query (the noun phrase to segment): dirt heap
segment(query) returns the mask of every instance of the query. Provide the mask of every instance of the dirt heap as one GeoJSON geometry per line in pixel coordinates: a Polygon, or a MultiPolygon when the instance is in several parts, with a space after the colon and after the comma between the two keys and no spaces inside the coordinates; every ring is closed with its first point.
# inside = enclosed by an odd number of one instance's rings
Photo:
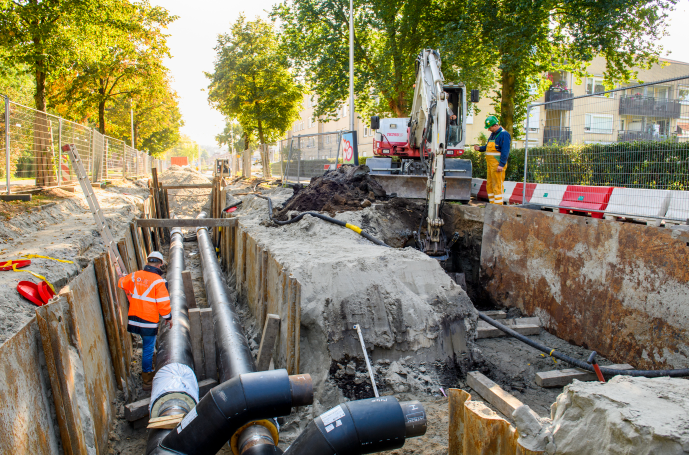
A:
{"type": "MultiPolygon", "coordinates": [[[[211,190],[208,188],[200,188],[198,189],[172,189],[168,190],[168,198],[171,212],[182,218],[195,218],[201,210],[210,211],[210,198],[211,190]]],[[[211,183],[211,179],[201,173],[190,168],[184,168],[174,165],[159,176],[159,181],[164,185],[194,185],[211,183]]]]}
{"type": "Polygon", "coordinates": [[[307,187],[295,186],[294,191],[294,196],[287,201],[277,215],[278,220],[286,220],[290,211],[311,211],[328,212],[333,216],[337,212],[361,210],[371,204],[364,201],[373,202],[377,200],[386,198],[385,190],[374,180],[369,176],[369,169],[366,165],[358,166],[344,165],[336,171],[331,171],[320,177],[313,177],[307,187]]]}

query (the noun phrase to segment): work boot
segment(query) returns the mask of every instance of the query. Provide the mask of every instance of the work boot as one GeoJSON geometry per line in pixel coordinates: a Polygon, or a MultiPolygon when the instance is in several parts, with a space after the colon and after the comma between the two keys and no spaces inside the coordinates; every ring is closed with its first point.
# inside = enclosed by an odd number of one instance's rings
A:
{"type": "Polygon", "coordinates": [[[151,391],[152,387],[152,383],[155,373],[153,372],[142,372],[141,377],[142,375],[142,389],[145,391],[151,391]]]}

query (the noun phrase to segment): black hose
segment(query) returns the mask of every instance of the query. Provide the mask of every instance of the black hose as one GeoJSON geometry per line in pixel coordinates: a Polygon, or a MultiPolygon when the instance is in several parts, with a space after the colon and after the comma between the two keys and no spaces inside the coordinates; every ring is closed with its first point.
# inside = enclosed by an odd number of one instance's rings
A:
{"type": "Polygon", "coordinates": [[[244,202],[240,200],[240,201],[233,203],[223,209],[222,208],[222,212],[224,212],[243,203],[244,202]]]}
{"type": "Polygon", "coordinates": [[[286,225],[300,221],[305,215],[309,215],[337,225],[351,229],[370,241],[380,246],[389,247],[388,245],[364,231],[360,228],[340,220],[335,219],[319,213],[310,211],[301,213],[295,217],[285,221],[280,221],[273,218],[273,210],[271,198],[257,194],[256,197],[267,200],[268,204],[269,217],[272,222],[278,225],[286,225]]]}
{"type": "MultiPolygon", "coordinates": [[[[595,373],[595,370],[591,364],[571,357],[532,340],[532,339],[522,335],[482,313],[479,313],[479,318],[500,330],[526,344],[549,355],[579,368],[595,373]]],[[[621,375],[647,377],[684,377],[689,376],[689,368],[665,370],[619,370],[610,368],[600,367],[601,372],[605,375],[610,376],[621,375]]]]}

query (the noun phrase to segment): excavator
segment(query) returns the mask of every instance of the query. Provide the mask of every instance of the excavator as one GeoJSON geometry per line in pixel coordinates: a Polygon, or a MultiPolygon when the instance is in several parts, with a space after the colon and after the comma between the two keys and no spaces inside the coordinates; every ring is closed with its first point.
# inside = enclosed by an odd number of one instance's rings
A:
{"type": "MultiPolygon", "coordinates": [[[[426,49],[420,52],[416,60],[416,81],[410,118],[389,118],[371,117],[371,129],[376,130],[373,146],[374,157],[367,160],[371,175],[390,194],[396,193],[397,197],[410,198],[425,198],[427,203],[426,232],[423,236],[420,229],[415,232],[415,240],[420,250],[441,261],[448,258],[450,246],[442,229],[443,223],[440,212],[444,200],[468,201],[471,196],[472,168],[470,160],[458,158],[464,153],[467,115],[466,89],[463,83],[455,84],[445,83],[441,68],[441,60],[438,50],[426,49]]],[[[471,90],[470,101],[476,103],[479,98],[478,90],[471,90]]]]}

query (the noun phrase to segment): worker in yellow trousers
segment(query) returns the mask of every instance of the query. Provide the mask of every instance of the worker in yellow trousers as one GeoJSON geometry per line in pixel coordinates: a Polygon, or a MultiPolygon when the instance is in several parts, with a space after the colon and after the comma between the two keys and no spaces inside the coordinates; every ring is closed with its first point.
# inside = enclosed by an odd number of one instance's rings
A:
{"type": "Polygon", "coordinates": [[[511,144],[511,137],[509,133],[500,126],[497,118],[491,115],[486,118],[485,123],[485,129],[488,129],[491,133],[486,146],[474,146],[475,151],[485,152],[486,156],[487,170],[487,177],[486,188],[490,204],[503,205],[504,183],[506,170],[511,144]]]}

